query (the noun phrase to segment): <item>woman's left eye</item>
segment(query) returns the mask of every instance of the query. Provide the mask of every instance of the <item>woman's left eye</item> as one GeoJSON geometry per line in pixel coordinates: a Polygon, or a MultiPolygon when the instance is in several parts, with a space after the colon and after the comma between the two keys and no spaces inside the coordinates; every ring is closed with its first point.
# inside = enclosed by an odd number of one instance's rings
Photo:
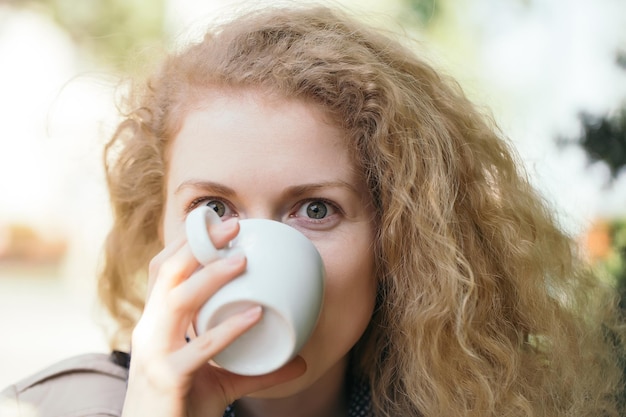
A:
{"type": "Polygon", "coordinates": [[[315,220],[321,220],[335,213],[335,209],[333,205],[329,203],[322,200],[314,200],[303,203],[296,213],[296,217],[306,217],[315,220]]]}

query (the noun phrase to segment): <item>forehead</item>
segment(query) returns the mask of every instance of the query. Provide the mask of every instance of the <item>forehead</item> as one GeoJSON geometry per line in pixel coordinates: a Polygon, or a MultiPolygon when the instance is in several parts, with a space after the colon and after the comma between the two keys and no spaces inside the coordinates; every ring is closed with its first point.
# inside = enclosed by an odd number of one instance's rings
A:
{"type": "Polygon", "coordinates": [[[255,90],[208,91],[204,98],[197,101],[182,117],[180,130],[173,140],[168,153],[169,177],[173,180],[180,180],[184,177],[194,176],[209,177],[213,180],[226,180],[233,177],[262,177],[288,175],[293,178],[329,180],[327,177],[340,177],[344,180],[358,181],[351,151],[344,131],[335,125],[320,106],[302,100],[285,98],[255,90]]]}

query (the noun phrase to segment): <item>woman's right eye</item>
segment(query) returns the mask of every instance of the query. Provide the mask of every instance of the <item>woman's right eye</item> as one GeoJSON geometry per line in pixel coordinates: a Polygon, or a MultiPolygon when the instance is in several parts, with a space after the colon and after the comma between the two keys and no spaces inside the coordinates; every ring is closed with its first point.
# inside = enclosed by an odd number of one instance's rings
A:
{"type": "Polygon", "coordinates": [[[219,200],[210,200],[205,203],[206,206],[210,207],[217,213],[219,217],[223,217],[226,213],[227,207],[225,203],[219,200]]]}
{"type": "Polygon", "coordinates": [[[219,217],[229,216],[230,217],[235,215],[232,210],[227,203],[219,199],[202,197],[195,200],[190,204],[188,211],[190,211],[202,205],[207,206],[213,209],[217,213],[219,217]]]}

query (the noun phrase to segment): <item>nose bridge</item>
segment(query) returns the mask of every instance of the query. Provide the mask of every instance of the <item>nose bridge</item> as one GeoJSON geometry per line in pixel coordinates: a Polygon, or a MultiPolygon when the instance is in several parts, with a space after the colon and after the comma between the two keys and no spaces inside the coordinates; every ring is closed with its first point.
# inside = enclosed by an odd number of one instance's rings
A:
{"type": "Polygon", "coordinates": [[[282,221],[282,209],[277,202],[275,202],[267,195],[262,194],[257,198],[250,201],[248,207],[245,207],[242,214],[244,218],[255,219],[265,219],[278,221],[282,221]]]}
{"type": "Polygon", "coordinates": [[[250,219],[264,219],[271,220],[280,221],[282,220],[280,216],[262,212],[252,211],[254,212],[250,212],[246,213],[245,218],[250,219]]]}

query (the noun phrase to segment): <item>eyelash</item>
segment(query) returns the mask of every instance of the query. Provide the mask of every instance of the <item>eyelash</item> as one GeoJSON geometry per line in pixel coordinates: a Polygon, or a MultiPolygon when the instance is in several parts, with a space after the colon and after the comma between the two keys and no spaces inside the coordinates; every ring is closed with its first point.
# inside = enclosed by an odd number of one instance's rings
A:
{"type": "Polygon", "coordinates": [[[205,202],[215,201],[219,201],[221,202],[227,207],[234,212],[235,212],[232,208],[232,206],[225,200],[221,198],[217,197],[207,196],[202,196],[204,197],[199,197],[191,201],[188,205],[185,210],[185,214],[186,214],[192,211],[200,205],[205,202]]]}
{"type": "MultiPolygon", "coordinates": [[[[317,202],[321,202],[327,205],[332,208],[332,210],[339,214],[343,214],[342,209],[336,204],[329,200],[322,198],[310,198],[303,200],[299,201],[292,207],[291,213],[295,213],[302,207],[308,203],[317,202]]],[[[232,207],[228,202],[221,198],[208,196],[204,196],[192,200],[186,208],[185,211],[186,214],[196,208],[201,204],[205,202],[214,201],[212,200],[221,201],[227,207],[235,213],[233,217],[237,217],[236,211],[232,207]]],[[[327,219],[314,219],[310,218],[309,221],[322,222],[327,219]]],[[[295,214],[290,214],[289,217],[292,218],[296,218],[295,214]]]]}
{"type": "MultiPolygon", "coordinates": [[[[296,203],[292,209],[292,213],[296,213],[299,210],[308,203],[319,202],[323,203],[328,206],[337,214],[343,214],[341,208],[331,201],[323,198],[311,198],[303,200],[296,203]]],[[[316,219],[311,218],[307,218],[308,220],[313,222],[320,223],[328,220],[328,218],[316,219]]],[[[293,214],[288,217],[294,218],[297,217],[293,214]]]]}

